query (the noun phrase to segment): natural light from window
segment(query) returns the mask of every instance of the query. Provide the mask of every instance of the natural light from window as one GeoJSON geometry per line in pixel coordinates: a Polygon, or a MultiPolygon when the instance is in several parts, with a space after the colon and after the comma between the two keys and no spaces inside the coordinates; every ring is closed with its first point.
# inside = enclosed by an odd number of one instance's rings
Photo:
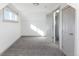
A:
{"type": "Polygon", "coordinates": [[[17,17],[18,17],[16,13],[17,12],[12,11],[9,7],[5,7],[4,10],[4,20],[13,21],[17,21],[17,17]]]}
{"type": "Polygon", "coordinates": [[[31,24],[30,26],[32,30],[33,30],[42,36],[45,36],[43,31],[38,28],[35,26],[31,24]]]}

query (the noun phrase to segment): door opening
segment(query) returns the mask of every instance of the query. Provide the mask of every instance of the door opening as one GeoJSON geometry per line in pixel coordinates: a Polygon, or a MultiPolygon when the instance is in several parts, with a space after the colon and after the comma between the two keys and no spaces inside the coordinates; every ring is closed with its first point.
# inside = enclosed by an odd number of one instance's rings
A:
{"type": "Polygon", "coordinates": [[[58,45],[59,46],[60,45],[59,42],[59,23],[60,15],[60,11],[58,7],[54,12],[53,16],[54,14],[54,43],[58,45]]]}

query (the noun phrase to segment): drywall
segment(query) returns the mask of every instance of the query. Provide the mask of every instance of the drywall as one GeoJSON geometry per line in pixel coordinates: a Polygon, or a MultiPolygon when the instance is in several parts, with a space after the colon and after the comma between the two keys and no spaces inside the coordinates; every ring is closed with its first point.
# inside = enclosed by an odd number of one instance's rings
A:
{"type": "Polygon", "coordinates": [[[47,24],[48,25],[47,28],[48,26],[47,30],[48,28],[47,32],[47,36],[52,38],[53,36],[54,38],[54,24],[53,17],[53,13],[51,12],[52,13],[48,13],[46,19],[47,17],[47,24]]]}
{"type": "Polygon", "coordinates": [[[8,6],[8,3],[0,3],[0,9],[4,8],[7,4],[8,6]]]}
{"type": "MultiPolygon", "coordinates": [[[[55,3],[56,4],[52,3],[40,3],[40,5],[39,6],[35,6],[31,3],[27,4],[29,3],[23,4],[19,3],[21,4],[14,4],[18,9],[19,10],[22,12],[22,27],[21,25],[22,29],[21,28],[22,32],[21,30],[23,36],[42,36],[36,31],[35,31],[31,28],[31,24],[40,29],[44,34],[44,36],[48,36],[47,35],[51,33],[48,33],[49,31],[50,24],[49,26],[48,21],[52,22],[48,19],[47,21],[47,16],[46,15],[50,12],[52,12],[55,8],[59,6],[61,4],[55,3]]],[[[49,35],[49,36],[50,36],[51,35],[49,35]]]]}
{"type": "Polygon", "coordinates": [[[40,32],[41,31],[45,34],[43,35],[46,36],[47,29],[46,18],[46,14],[41,12],[31,12],[33,13],[26,14],[26,18],[24,20],[24,17],[22,17],[23,21],[22,19],[22,35],[25,36],[41,36],[41,34],[37,32],[39,31],[35,31],[31,28],[31,25],[35,26],[36,28],[40,29],[40,32]]]}
{"type": "Polygon", "coordinates": [[[76,26],[76,28],[75,31],[76,29],[75,34],[75,55],[78,55],[79,57],[79,7],[76,12],[76,24],[75,22],[76,26]]]}
{"type": "MultiPolygon", "coordinates": [[[[12,44],[18,39],[19,39],[21,35],[20,24],[20,19],[18,19],[18,22],[4,22],[1,16],[0,18],[0,55],[2,53],[12,44]]],[[[2,12],[2,9],[0,9],[0,16],[2,12]]],[[[3,5],[2,3],[1,7],[3,5]]]]}

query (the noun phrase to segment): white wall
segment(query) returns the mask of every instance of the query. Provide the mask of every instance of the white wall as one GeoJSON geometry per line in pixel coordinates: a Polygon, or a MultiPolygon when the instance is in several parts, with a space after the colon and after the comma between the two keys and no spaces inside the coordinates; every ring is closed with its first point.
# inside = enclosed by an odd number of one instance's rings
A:
{"type": "Polygon", "coordinates": [[[28,14],[26,14],[26,18],[22,17],[22,35],[25,36],[42,36],[40,34],[33,30],[32,30],[30,26],[31,26],[31,24],[35,26],[40,29],[40,30],[44,32],[45,36],[46,36],[47,29],[47,25],[46,22],[47,24],[46,19],[46,14],[42,12],[32,12],[28,14]]]}
{"type": "Polygon", "coordinates": [[[39,36],[41,35],[31,29],[30,26],[30,24],[32,24],[39,28],[41,30],[45,33],[45,37],[48,33],[48,32],[50,29],[49,30],[50,24],[49,26],[48,21],[51,21],[48,19],[47,21],[46,15],[50,12],[52,12],[55,8],[59,6],[60,4],[55,3],[57,4],[48,3],[44,4],[45,3],[40,3],[40,5],[39,6],[35,6],[31,3],[28,3],[24,4],[14,4],[22,13],[22,17],[23,15],[22,20],[22,35],[25,36],[39,36]]]}
{"type": "MultiPolygon", "coordinates": [[[[20,38],[21,34],[20,27],[20,19],[18,19],[18,23],[10,22],[4,22],[3,19],[0,18],[0,54],[3,52],[13,43],[19,38],[20,38]]],[[[0,11],[0,15],[2,13],[1,9],[0,11]]],[[[3,5],[2,3],[1,6],[3,5]]]]}
{"type": "Polygon", "coordinates": [[[0,9],[4,8],[7,4],[8,6],[8,3],[0,3],[0,9]]]}
{"type": "Polygon", "coordinates": [[[76,32],[75,37],[76,37],[75,40],[75,55],[78,55],[79,57],[79,7],[76,12],[77,16],[76,14],[76,29],[75,34],[76,32]]]}
{"type": "Polygon", "coordinates": [[[53,12],[49,13],[48,13],[46,18],[47,18],[48,31],[47,32],[48,37],[52,37],[50,38],[54,37],[54,25],[53,16],[53,12]]]}

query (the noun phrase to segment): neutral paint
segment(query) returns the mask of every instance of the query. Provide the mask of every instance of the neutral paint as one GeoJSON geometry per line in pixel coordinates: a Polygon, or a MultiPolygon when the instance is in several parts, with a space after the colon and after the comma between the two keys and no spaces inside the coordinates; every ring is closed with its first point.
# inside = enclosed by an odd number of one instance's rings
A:
{"type": "MultiPolygon", "coordinates": [[[[18,39],[16,38],[19,38],[21,33],[20,32],[20,23],[6,23],[1,20],[0,21],[0,29],[1,27],[0,34],[0,53],[1,53],[7,48],[15,41],[18,39]],[[4,29],[4,30],[3,31],[3,29],[4,29]],[[7,34],[8,34],[8,35],[7,36],[7,34]],[[9,37],[9,35],[10,35],[10,36],[9,37]]],[[[75,27],[76,25],[75,30],[76,28],[75,34],[76,38],[75,39],[75,55],[79,55],[79,39],[78,41],[79,37],[79,4],[68,4],[70,5],[76,9],[76,21],[75,19],[76,23],[75,27]]],[[[25,15],[27,14],[24,14],[26,11],[27,10],[27,11],[31,10],[32,13],[32,9],[28,9],[29,8],[25,9],[24,10],[25,7],[21,8],[18,9],[23,9],[20,11],[24,13],[22,14],[25,15]],[[24,11],[25,12],[23,12],[23,11],[24,11]]],[[[4,8],[2,6],[6,6],[3,4],[1,4],[1,9],[2,8],[4,8]]],[[[26,19],[28,19],[24,16],[22,16],[26,19]]],[[[27,13],[28,16],[29,12],[27,12],[27,13]]],[[[45,9],[42,11],[47,10],[45,9]]],[[[21,7],[20,5],[19,7],[21,7]]],[[[39,8],[38,10],[40,10],[39,8]]],[[[52,8],[51,10],[53,10],[52,8]]],[[[23,19],[22,17],[21,19],[23,19]]],[[[28,5],[27,4],[27,6],[28,6],[28,5]]],[[[55,5],[54,4],[54,6],[55,6],[55,5]]],[[[49,9],[49,8],[48,7],[48,9],[49,9]]],[[[46,12],[47,12],[48,11],[46,11],[46,12]]],[[[22,30],[22,32],[23,32],[23,31],[22,30]]],[[[27,30],[27,32],[28,32],[28,31],[27,30]]]]}
{"type": "MultiPolygon", "coordinates": [[[[15,22],[4,22],[1,16],[0,21],[0,54],[6,50],[10,45],[11,47],[11,44],[15,42],[19,37],[20,39],[21,33],[20,26],[21,28],[20,24],[21,26],[20,22],[20,18],[19,18],[17,23],[15,22]]],[[[2,14],[2,10],[1,8],[0,11],[0,16],[2,14]]],[[[1,4],[2,7],[3,5],[2,9],[4,7],[4,4],[1,4]]],[[[5,4],[5,6],[6,6],[6,5],[5,4]]]]}
{"type": "Polygon", "coordinates": [[[51,21],[48,19],[47,21],[47,16],[45,16],[54,10],[54,9],[60,5],[61,4],[55,3],[51,4],[53,3],[43,3],[45,4],[41,3],[40,4],[39,6],[35,6],[31,3],[27,4],[29,3],[23,4],[19,4],[21,3],[17,4],[13,4],[22,12],[22,35],[25,36],[41,36],[41,35],[34,31],[30,28],[30,24],[32,24],[37,27],[45,33],[45,36],[47,36],[49,29],[50,26],[48,25],[48,21],[51,21]]]}

